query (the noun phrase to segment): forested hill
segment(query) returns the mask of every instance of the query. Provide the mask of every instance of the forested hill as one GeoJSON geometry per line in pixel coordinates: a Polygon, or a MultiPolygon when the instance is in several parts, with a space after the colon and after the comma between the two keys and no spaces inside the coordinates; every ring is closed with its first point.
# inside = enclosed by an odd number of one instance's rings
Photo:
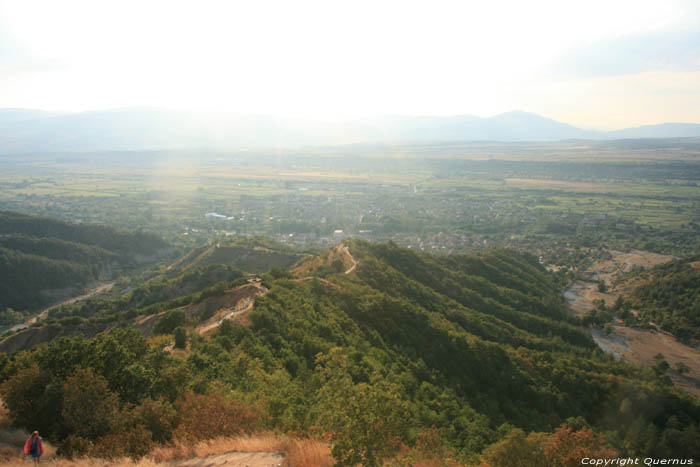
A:
{"type": "MultiPolygon", "coordinates": [[[[477,255],[434,257],[386,244],[372,244],[351,240],[292,272],[276,268],[262,275],[261,293],[244,319],[224,320],[219,327],[202,334],[197,327],[211,316],[184,312],[185,299],[143,309],[160,312],[159,322],[174,321],[161,332],[174,332],[177,354],[163,349],[174,338],[168,334],[147,341],[137,330],[121,329],[89,339],[60,339],[0,360],[0,393],[18,424],[38,430],[62,447],[62,453],[112,455],[118,439],[120,453],[144,454],[157,443],[228,435],[255,429],[331,438],[339,465],[374,465],[398,453],[401,445],[417,447],[428,438],[431,452],[475,463],[480,456],[494,467],[507,465],[497,460],[516,449],[524,456],[536,456],[529,465],[543,465],[537,453],[551,448],[545,435],[526,438],[522,431],[551,433],[565,422],[574,430],[588,425],[600,434],[570,437],[565,452],[616,452],[621,456],[700,458],[700,405],[675,391],[663,374],[622,364],[602,353],[566,312],[556,278],[544,270],[533,256],[498,249],[477,255]],[[89,393],[90,410],[75,396],[89,393]],[[205,421],[196,414],[217,413],[216,417],[205,421]]],[[[206,292],[231,295],[224,283],[206,292]]]]}
{"type": "Polygon", "coordinates": [[[31,216],[9,212],[0,212],[0,314],[9,307],[17,311],[36,309],[51,300],[40,291],[72,287],[78,290],[88,282],[109,277],[111,269],[124,267],[157,257],[169,245],[153,233],[127,232],[104,226],[75,224],[58,220],[31,216]]]}
{"type": "Polygon", "coordinates": [[[157,235],[153,233],[133,232],[125,231],[106,226],[71,223],[55,219],[25,215],[11,212],[0,212],[0,235],[17,234],[32,237],[49,237],[80,244],[102,248],[109,251],[126,256],[135,254],[152,255],[155,250],[167,247],[167,243],[157,235]]]}
{"type": "Polygon", "coordinates": [[[690,258],[682,259],[659,265],[647,272],[641,273],[651,276],[652,280],[636,288],[631,297],[633,306],[638,309],[642,320],[654,322],[663,329],[672,333],[677,337],[687,343],[696,347],[700,347],[700,254],[690,258]]]}

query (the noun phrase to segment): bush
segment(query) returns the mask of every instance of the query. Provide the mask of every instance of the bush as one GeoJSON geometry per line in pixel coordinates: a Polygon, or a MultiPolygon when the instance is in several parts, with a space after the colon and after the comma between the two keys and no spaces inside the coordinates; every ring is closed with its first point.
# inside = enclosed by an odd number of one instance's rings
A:
{"type": "Polygon", "coordinates": [[[83,456],[88,454],[92,448],[93,444],[90,440],[79,436],[71,435],[63,441],[57,450],[57,455],[71,459],[77,457],[83,456]]]}
{"type": "Polygon", "coordinates": [[[142,425],[138,425],[128,430],[120,433],[107,435],[100,438],[90,448],[88,452],[89,456],[109,459],[113,459],[127,456],[136,459],[143,457],[150,451],[153,445],[151,432],[142,425]]]}
{"type": "Polygon", "coordinates": [[[259,416],[253,408],[228,399],[219,394],[196,394],[190,391],[182,398],[176,402],[176,408],[178,415],[178,426],[176,430],[176,435],[180,440],[192,442],[222,436],[234,436],[243,433],[251,433],[258,423],[259,416]]]}
{"type": "Polygon", "coordinates": [[[175,427],[177,415],[172,405],[168,401],[155,400],[146,398],[133,410],[133,425],[143,425],[146,429],[152,433],[152,437],[155,442],[162,443],[169,442],[172,438],[175,427]]]}
{"type": "Polygon", "coordinates": [[[94,439],[115,431],[119,422],[119,405],[118,396],[109,390],[107,381],[104,377],[94,374],[90,368],[76,370],[66,381],[63,386],[63,401],[62,416],[65,424],[72,434],[89,439],[94,439]]]}
{"type": "Polygon", "coordinates": [[[174,331],[174,348],[184,349],[186,348],[187,340],[187,329],[182,326],[178,326],[174,331]]]}
{"type": "Polygon", "coordinates": [[[167,312],[157,320],[154,326],[154,334],[172,334],[176,328],[185,324],[186,322],[186,315],[185,311],[176,309],[167,312]]]}

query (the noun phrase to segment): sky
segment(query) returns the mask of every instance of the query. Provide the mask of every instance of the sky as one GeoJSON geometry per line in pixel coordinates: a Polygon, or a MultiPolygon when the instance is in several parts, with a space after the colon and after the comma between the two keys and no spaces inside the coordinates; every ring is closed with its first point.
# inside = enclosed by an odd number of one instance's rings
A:
{"type": "Polygon", "coordinates": [[[372,0],[192,1],[0,0],[0,106],[73,111],[142,106],[263,114],[320,119],[347,119],[376,115],[475,115],[484,117],[518,109],[539,114],[585,128],[610,129],[665,122],[700,122],[700,2],[692,0],[448,1],[372,0]]]}

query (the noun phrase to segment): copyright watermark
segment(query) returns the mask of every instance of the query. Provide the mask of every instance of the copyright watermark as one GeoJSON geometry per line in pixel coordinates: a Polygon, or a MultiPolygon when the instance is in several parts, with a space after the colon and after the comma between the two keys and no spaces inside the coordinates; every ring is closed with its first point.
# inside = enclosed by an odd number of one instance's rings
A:
{"type": "Polygon", "coordinates": [[[614,458],[610,459],[596,458],[586,458],[581,459],[581,465],[602,466],[619,466],[642,465],[650,466],[665,465],[696,465],[694,459],[674,459],[652,458],[614,458]]]}

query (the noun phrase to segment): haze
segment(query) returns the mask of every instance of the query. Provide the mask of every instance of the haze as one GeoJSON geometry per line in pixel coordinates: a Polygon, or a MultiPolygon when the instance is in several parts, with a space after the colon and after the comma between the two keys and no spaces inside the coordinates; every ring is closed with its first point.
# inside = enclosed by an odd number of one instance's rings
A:
{"type": "Polygon", "coordinates": [[[671,121],[700,122],[700,6],[690,1],[502,2],[289,2],[96,2],[0,1],[0,106],[74,111],[132,106],[150,106],[334,119],[373,115],[440,115],[471,114],[485,117],[517,108],[584,127],[606,129],[671,121]]]}

